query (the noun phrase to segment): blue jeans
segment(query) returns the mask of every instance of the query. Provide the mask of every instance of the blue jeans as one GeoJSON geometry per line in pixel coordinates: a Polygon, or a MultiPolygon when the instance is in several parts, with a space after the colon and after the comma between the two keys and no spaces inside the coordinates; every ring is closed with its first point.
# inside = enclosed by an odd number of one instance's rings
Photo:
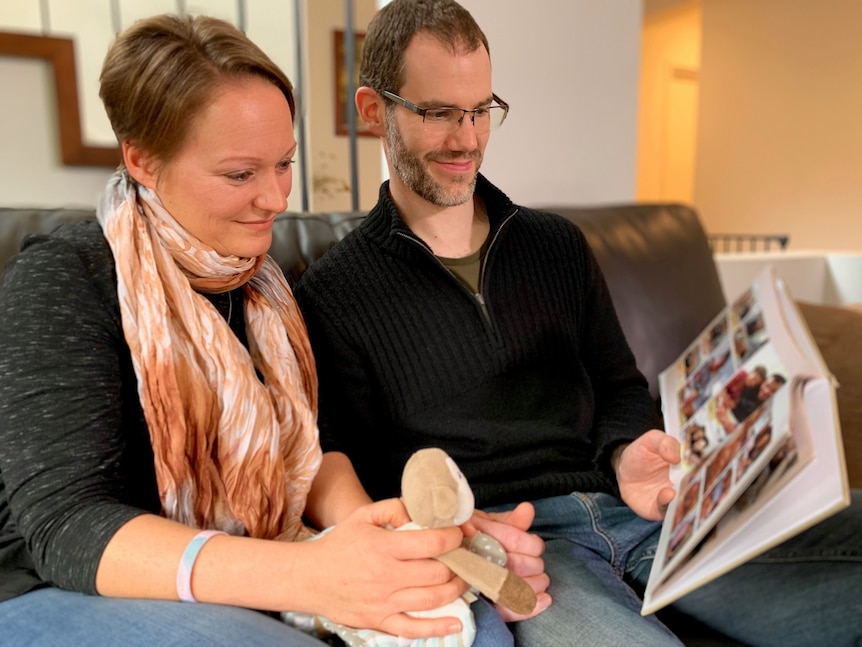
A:
{"type": "Polygon", "coordinates": [[[0,644],[50,647],[64,645],[122,645],[126,647],[145,647],[236,646],[321,647],[322,643],[263,613],[238,607],[150,600],[105,598],[51,588],[43,588],[0,603],[0,644]]]}
{"type": "MultiPolygon", "coordinates": [[[[532,619],[512,625],[516,644],[522,647],[652,645],[681,645],[678,639],[654,616],[640,616],[641,596],[647,582],[660,531],[659,524],[640,519],[623,502],[609,494],[574,494],[535,501],[536,517],[532,530],[546,540],[545,565],[550,578],[551,608],[532,619]]],[[[854,491],[851,506],[798,536],[691,593],[672,606],[730,637],[751,645],[862,645],[862,492],[854,491]]],[[[499,506],[489,510],[505,510],[512,506],[499,506]]]]}
{"type": "MultiPolygon", "coordinates": [[[[148,600],[106,598],[51,588],[45,588],[0,603],[0,645],[40,647],[91,645],[122,645],[126,647],[149,647],[234,646],[320,647],[323,643],[263,613],[238,607],[148,600]]],[[[490,603],[481,599],[471,605],[477,625],[477,637],[472,647],[504,647],[512,645],[512,637],[503,621],[490,603]]]]}

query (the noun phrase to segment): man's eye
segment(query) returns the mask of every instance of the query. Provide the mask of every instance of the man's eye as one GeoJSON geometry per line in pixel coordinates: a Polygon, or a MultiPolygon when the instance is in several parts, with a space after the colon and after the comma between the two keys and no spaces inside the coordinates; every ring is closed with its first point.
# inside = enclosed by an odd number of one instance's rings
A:
{"type": "Polygon", "coordinates": [[[482,107],[484,108],[479,108],[474,111],[475,117],[480,119],[489,117],[490,111],[490,107],[482,107]]]}
{"type": "Polygon", "coordinates": [[[450,109],[431,109],[426,111],[425,116],[426,120],[435,121],[447,121],[453,119],[453,115],[454,111],[450,109]]]}

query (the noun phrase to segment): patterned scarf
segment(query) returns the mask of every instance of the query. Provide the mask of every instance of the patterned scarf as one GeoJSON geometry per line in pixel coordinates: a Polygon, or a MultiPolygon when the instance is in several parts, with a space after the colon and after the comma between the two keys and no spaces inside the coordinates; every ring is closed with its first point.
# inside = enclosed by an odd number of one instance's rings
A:
{"type": "Polygon", "coordinates": [[[276,262],[266,254],[256,258],[223,257],[190,234],[166,211],[155,192],[136,184],[123,169],[112,176],[98,210],[98,219],[115,258],[123,329],[138,380],[138,390],[153,447],[158,488],[165,516],[193,527],[222,529],[232,534],[293,540],[308,536],[301,519],[307,495],[321,460],[317,426],[317,377],[305,326],[286,280],[276,262]],[[201,293],[222,293],[243,286],[247,351],[218,311],[201,293]]]}

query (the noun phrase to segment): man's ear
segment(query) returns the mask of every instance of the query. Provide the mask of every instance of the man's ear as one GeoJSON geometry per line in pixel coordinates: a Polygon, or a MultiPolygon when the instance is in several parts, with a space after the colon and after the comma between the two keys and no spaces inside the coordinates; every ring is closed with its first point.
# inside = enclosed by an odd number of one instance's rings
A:
{"type": "Polygon", "coordinates": [[[124,140],[121,147],[125,166],[132,178],[138,183],[151,189],[155,190],[156,186],[156,177],[158,165],[156,161],[151,155],[128,140],[124,140]]]}
{"type": "Polygon", "coordinates": [[[361,86],[356,90],[355,97],[355,103],[361,119],[366,126],[368,131],[374,135],[380,137],[385,137],[385,101],[376,91],[367,86],[361,86]]]}

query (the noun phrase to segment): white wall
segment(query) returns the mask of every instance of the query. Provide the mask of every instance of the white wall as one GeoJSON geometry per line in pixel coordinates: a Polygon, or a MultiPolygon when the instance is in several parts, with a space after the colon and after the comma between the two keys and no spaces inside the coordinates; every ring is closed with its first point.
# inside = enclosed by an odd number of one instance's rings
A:
{"type": "Polygon", "coordinates": [[[111,172],[109,168],[75,167],[61,165],[52,73],[48,63],[39,59],[0,57],[0,83],[4,90],[0,105],[0,206],[48,206],[91,207],[95,204],[111,172]],[[17,100],[10,100],[13,93],[17,100]]]}
{"type": "Polygon", "coordinates": [[[532,0],[528,2],[502,2],[498,0],[462,0],[485,32],[490,45],[495,91],[512,105],[506,124],[492,134],[482,171],[517,202],[532,205],[573,204],[634,200],[636,159],[637,113],[642,0],[532,0]]]}

